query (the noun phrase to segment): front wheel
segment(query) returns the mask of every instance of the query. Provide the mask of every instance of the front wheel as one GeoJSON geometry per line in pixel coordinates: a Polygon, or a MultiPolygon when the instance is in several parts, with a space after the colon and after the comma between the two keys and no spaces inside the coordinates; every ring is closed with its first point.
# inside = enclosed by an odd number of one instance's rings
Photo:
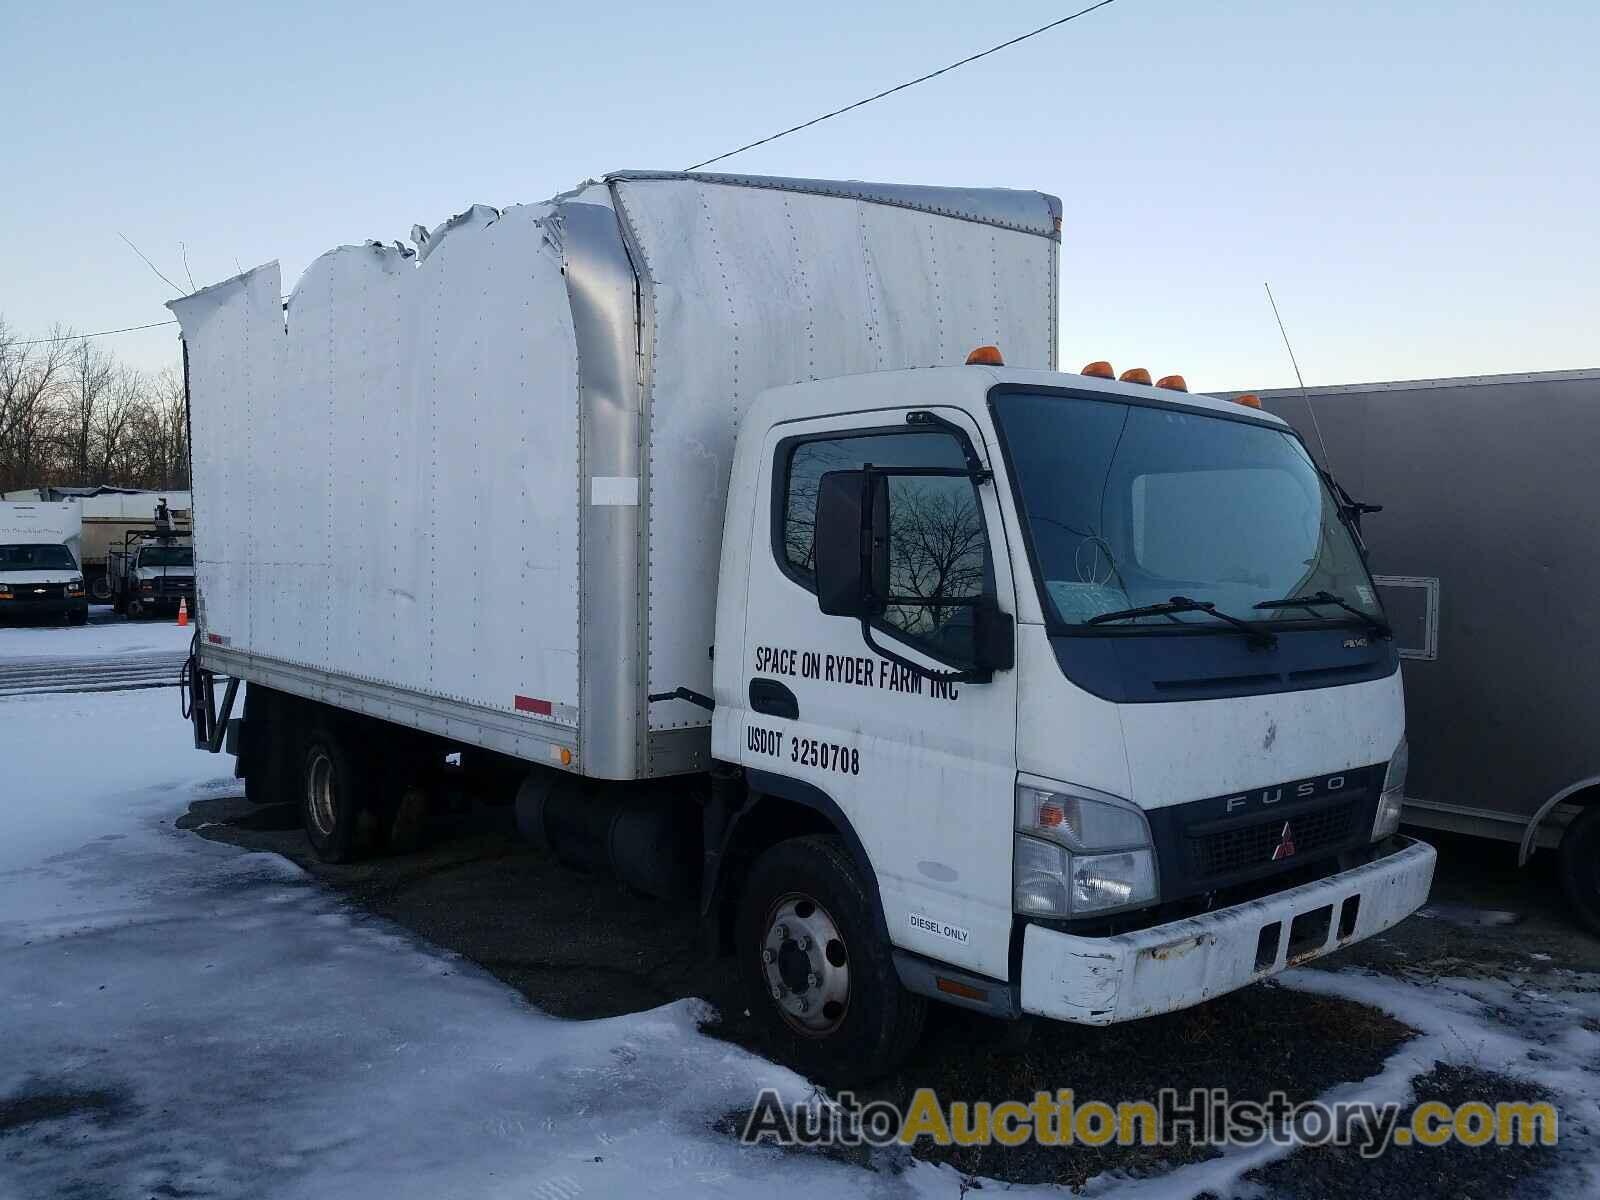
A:
{"type": "Polygon", "coordinates": [[[1600,803],[1586,808],[1567,829],[1560,842],[1558,872],[1564,892],[1578,917],[1589,930],[1600,935],[1600,803]]]}
{"type": "Polygon", "coordinates": [[[922,1032],[927,1001],[903,989],[893,965],[890,949],[874,921],[876,902],[839,837],[811,836],[785,841],[767,850],[754,864],[743,892],[738,921],[737,950],[752,1012],[760,1016],[781,1056],[810,1076],[833,1086],[864,1083],[891,1071],[910,1052],[922,1032]]]}

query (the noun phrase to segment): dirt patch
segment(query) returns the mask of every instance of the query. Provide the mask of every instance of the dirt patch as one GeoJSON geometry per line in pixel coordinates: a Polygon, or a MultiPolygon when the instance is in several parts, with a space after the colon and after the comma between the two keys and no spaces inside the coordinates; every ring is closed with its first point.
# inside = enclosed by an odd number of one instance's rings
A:
{"type": "Polygon", "coordinates": [[[85,1089],[63,1086],[62,1081],[37,1076],[28,1078],[19,1089],[0,1099],[0,1137],[17,1130],[44,1122],[86,1118],[100,1126],[126,1119],[136,1108],[127,1092],[118,1089],[85,1089]]]}
{"type": "MultiPolygon", "coordinates": [[[[1556,1147],[1515,1145],[1471,1147],[1453,1142],[1441,1147],[1392,1146],[1378,1158],[1366,1159],[1354,1147],[1303,1148],[1283,1159],[1245,1175],[1245,1182],[1262,1185],[1270,1195],[1292,1200],[1363,1200],[1375,1196],[1404,1196],[1406,1200],[1462,1200],[1511,1196],[1526,1197],[1553,1194],[1556,1147]]],[[[1549,1092],[1523,1081],[1480,1069],[1439,1063],[1412,1082],[1417,1102],[1439,1101],[1454,1106],[1474,1101],[1548,1100],[1549,1092]]],[[[1400,1119],[1403,1126],[1417,1106],[1412,1106],[1400,1119]]]]}

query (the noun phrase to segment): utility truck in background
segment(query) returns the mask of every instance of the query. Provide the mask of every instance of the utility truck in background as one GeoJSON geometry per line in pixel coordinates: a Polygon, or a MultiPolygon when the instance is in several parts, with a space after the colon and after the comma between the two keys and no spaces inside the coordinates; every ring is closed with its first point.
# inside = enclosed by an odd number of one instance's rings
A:
{"type": "Polygon", "coordinates": [[[88,601],[78,554],[81,538],[81,518],[76,502],[4,502],[0,502],[0,620],[28,620],[47,619],[82,625],[87,621],[88,601]]]}
{"type": "Polygon", "coordinates": [[[1600,370],[1588,369],[1345,385],[1261,392],[1261,403],[1299,429],[1358,493],[1385,502],[1369,529],[1374,579],[1397,632],[1413,755],[1403,808],[1407,824],[1516,843],[1521,864],[1539,847],[1556,849],[1558,873],[1575,916],[1600,933],[1600,746],[1593,675],[1600,653],[1591,602],[1600,587],[1600,566],[1591,544],[1600,523],[1600,491],[1593,484],[1595,446],[1600,445],[1600,370]]]}
{"type": "Polygon", "coordinates": [[[191,531],[180,528],[172,512],[163,500],[157,503],[149,526],[126,529],[120,548],[112,549],[107,556],[107,578],[111,600],[116,611],[135,619],[156,613],[176,612],[181,604],[195,602],[195,568],[191,531]]]}
{"type": "Polygon", "coordinates": [[[531,207],[468,209],[410,248],[374,243],[337,249],[311,265],[284,306],[274,263],[171,303],[183,329],[193,440],[199,632],[186,686],[197,746],[234,751],[251,800],[298,803],[316,853],[340,861],[405,818],[451,756],[514,781],[519,824],[564,860],[606,864],[642,890],[696,897],[715,944],[736,955],[757,1010],[798,1065],[831,1082],[881,1074],[913,1045],[930,998],[991,1014],[1106,1025],[1199,1003],[1395,925],[1426,899],[1435,855],[1396,831],[1406,763],[1399,662],[1354,530],[1354,518],[1289,425],[1254,408],[1184,392],[1180,378],[1055,371],[1060,203],[1042,193],[627,171],[531,207]]]}

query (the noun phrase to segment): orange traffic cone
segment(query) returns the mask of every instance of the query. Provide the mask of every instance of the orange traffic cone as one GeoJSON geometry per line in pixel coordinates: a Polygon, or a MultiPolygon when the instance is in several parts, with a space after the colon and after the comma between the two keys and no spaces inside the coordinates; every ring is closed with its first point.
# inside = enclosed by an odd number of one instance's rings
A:
{"type": "Polygon", "coordinates": [[[177,625],[180,627],[187,627],[189,620],[186,597],[181,597],[177,617],[177,625]]]}

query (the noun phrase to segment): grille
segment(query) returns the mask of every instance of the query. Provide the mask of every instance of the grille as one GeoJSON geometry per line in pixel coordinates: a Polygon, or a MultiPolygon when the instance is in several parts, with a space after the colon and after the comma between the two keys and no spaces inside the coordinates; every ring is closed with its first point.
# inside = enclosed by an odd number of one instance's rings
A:
{"type": "Polygon", "coordinates": [[[1293,860],[1303,860],[1309,853],[1338,844],[1350,835],[1356,807],[1354,799],[1288,817],[1278,816],[1245,826],[1207,834],[1189,836],[1189,846],[1196,875],[1202,878],[1222,876],[1269,865],[1282,838],[1285,822],[1289,824],[1295,849],[1293,860]]]}
{"type": "Polygon", "coordinates": [[[58,583],[32,583],[24,582],[13,585],[13,594],[23,601],[54,601],[63,599],[65,595],[65,585],[58,583]]]}

